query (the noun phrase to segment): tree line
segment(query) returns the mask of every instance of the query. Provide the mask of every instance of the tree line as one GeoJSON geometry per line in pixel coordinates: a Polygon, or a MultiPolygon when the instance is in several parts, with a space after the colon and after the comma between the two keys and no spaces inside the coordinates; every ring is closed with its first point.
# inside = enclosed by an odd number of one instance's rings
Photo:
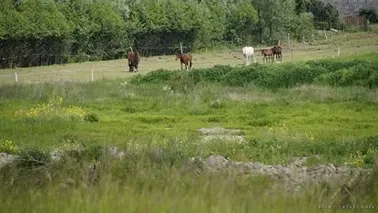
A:
{"type": "Polygon", "coordinates": [[[275,44],[277,40],[290,33],[293,39],[311,36],[313,30],[339,26],[338,12],[334,7],[319,0],[171,0],[0,0],[0,68],[19,66],[23,67],[34,66],[91,60],[103,60],[116,59],[125,57],[131,45],[138,50],[149,49],[149,55],[170,54],[178,51],[178,42],[183,42],[187,47],[187,51],[208,47],[227,44],[240,45],[262,43],[270,45],[275,44]]]}

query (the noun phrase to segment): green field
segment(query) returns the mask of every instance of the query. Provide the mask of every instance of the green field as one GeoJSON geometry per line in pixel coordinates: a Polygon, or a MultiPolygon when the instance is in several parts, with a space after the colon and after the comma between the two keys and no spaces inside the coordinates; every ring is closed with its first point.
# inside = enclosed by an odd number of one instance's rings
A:
{"type": "MultiPolygon", "coordinates": [[[[310,165],[329,163],[364,168],[373,168],[378,155],[378,92],[375,84],[378,79],[378,54],[371,47],[373,53],[314,61],[308,61],[305,55],[300,62],[294,63],[242,66],[211,66],[212,61],[201,69],[189,72],[162,70],[130,78],[97,80],[93,82],[57,82],[34,84],[5,84],[0,87],[0,152],[15,153],[27,159],[9,167],[3,167],[0,171],[0,203],[2,212],[293,212],[345,212],[341,209],[317,209],[316,205],[331,202],[336,205],[344,203],[345,193],[332,200],[332,189],[324,193],[325,186],[315,186],[309,189],[300,197],[285,196],[280,189],[268,190],[272,180],[262,177],[240,176],[227,173],[217,175],[205,173],[195,174],[181,170],[190,157],[207,157],[215,154],[224,156],[236,161],[260,162],[266,164],[286,164],[292,157],[309,156],[319,156],[310,165]],[[237,134],[246,140],[242,142],[218,140],[205,141],[197,129],[219,127],[241,130],[237,134]],[[55,149],[79,147],[84,148],[81,156],[70,157],[60,163],[51,163],[47,153],[55,149]],[[101,147],[114,145],[126,151],[126,160],[116,162],[101,158],[101,147]],[[95,183],[89,180],[88,166],[97,161],[99,179],[95,183]]],[[[370,183],[361,183],[349,191],[347,204],[364,205],[378,205],[377,181],[370,183]]],[[[23,69],[19,71],[44,72],[52,67],[23,69]]],[[[377,209],[366,209],[358,212],[375,212],[377,209]]],[[[86,63],[79,65],[66,65],[88,67],[86,63]]],[[[103,64],[112,62],[93,62],[103,64]]]]}
{"type": "MultiPolygon", "coordinates": [[[[15,80],[14,72],[18,73],[18,83],[25,83],[62,82],[86,82],[91,80],[91,72],[94,71],[94,80],[109,79],[121,79],[130,77],[136,74],[128,72],[127,59],[119,59],[121,60],[101,61],[88,62],[38,67],[6,69],[0,71],[0,85],[9,84],[13,84],[15,80]]],[[[353,33],[347,32],[342,32],[336,33],[328,31],[327,41],[325,40],[322,31],[316,33],[313,41],[305,43],[292,43],[289,45],[287,41],[282,41],[283,53],[283,62],[295,62],[318,59],[337,57],[338,53],[338,48],[340,48],[340,57],[345,58],[352,59],[360,55],[377,52],[378,48],[378,25],[373,25],[372,31],[366,32],[357,32],[353,33]]],[[[242,66],[244,63],[241,51],[242,47],[235,47],[231,48],[224,48],[212,50],[204,50],[192,53],[194,58],[193,65],[194,69],[208,68],[217,65],[242,66]]],[[[175,61],[175,56],[171,55],[164,56],[142,57],[140,64],[140,73],[143,74],[159,69],[176,70],[180,69],[179,61],[175,61]]],[[[256,46],[256,57],[258,63],[263,63],[262,57],[259,50],[268,47],[262,46],[256,46]]]]}

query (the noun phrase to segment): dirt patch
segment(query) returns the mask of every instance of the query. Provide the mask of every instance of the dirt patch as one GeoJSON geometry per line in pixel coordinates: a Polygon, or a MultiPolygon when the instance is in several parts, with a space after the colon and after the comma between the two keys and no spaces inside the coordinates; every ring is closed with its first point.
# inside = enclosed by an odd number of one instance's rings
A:
{"type": "Polygon", "coordinates": [[[201,128],[197,130],[203,134],[201,137],[202,141],[206,142],[211,141],[227,141],[240,142],[244,142],[246,141],[242,134],[244,134],[242,130],[236,129],[227,129],[219,127],[214,127],[216,128],[201,128]]]}
{"type": "Polygon", "coordinates": [[[13,155],[5,153],[0,153],[0,168],[4,166],[9,164],[15,160],[17,156],[15,155],[13,155]]]}
{"type": "Polygon", "coordinates": [[[215,127],[213,128],[202,128],[198,129],[198,131],[205,135],[238,135],[243,134],[242,130],[236,129],[227,129],[219,127],[215,127]]]}

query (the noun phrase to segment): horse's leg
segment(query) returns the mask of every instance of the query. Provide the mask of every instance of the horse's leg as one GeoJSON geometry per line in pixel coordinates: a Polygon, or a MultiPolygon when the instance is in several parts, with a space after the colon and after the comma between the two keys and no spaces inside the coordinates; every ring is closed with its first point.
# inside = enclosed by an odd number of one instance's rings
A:
{"type": "Polygon", "coordinates": [[[131,64],[129,64],[129,72],[133,72],[133,69],[131,64]]]}

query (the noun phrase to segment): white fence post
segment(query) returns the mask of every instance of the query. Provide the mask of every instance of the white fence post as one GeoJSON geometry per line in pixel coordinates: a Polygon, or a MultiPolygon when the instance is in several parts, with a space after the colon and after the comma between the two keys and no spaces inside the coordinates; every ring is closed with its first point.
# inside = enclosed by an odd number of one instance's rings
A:
{"type": "Polygon", "coordinates": [[[18,75],[16,71],[14,74],[15,78],[15,82],[18,82],[18,75]]]}
{"type": "Polygon", "coordinates": [[[91,80],[93,83],[94,79],[94,72],[93,67],[92,65],[91,76],[91,80]]]}
{"type": "Polygon", "coordinates": [[[182,55],[183,53],[183,49],[181,41],[180,43],[180,49],[182,55]]]}

